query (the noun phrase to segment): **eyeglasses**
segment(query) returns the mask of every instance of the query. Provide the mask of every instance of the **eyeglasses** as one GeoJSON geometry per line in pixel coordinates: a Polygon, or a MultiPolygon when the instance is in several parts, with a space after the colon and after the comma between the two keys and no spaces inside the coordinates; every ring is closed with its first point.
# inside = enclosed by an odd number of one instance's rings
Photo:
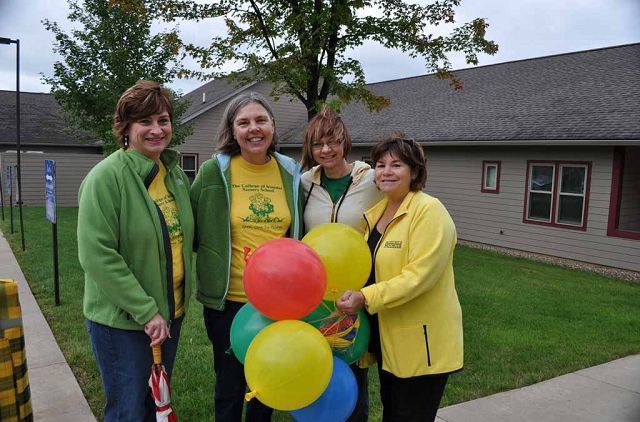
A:
{"type": "Polygon", "coordinates": [[[322,150],[325,145],[331,149],[333,149],[338,146],[342,144],[342,139],[336,140],[337,139],[333,139],[326,142],[315,142],[311,144],[312,149],[315,150],[322,150]]]}

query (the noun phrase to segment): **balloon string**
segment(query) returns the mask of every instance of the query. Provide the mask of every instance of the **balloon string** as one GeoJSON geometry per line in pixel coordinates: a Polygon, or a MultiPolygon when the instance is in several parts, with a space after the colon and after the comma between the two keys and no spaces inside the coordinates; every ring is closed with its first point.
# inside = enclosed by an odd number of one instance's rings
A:
{"type": "Polygon", "coordinates": [[[249,257],[250,257],[252,249],[249,247],[244,247],[243,250],[243,255],[245,263],[247,262],[249,257]]]}
{"type": "MultiPolygon", "coordinates": [[[[320,330],[325,337],[331,348],[345,349],[351,346],[355,340],[355,338],[351,340],[345,338],[351,333],[358,330],[360,326],[360,317],[358,316],[352,324],[340,331],[333,333],[334,329],[336,329],[344,319],[350,317],[343,313],[338,319],[333,321],[328,327],[322,327],[320,330]],[[331,333],[333,334],[326,334],[331,333]]],[[[333,312],[326,320],[330,320],[334,314],[333,312]]]]}
{"type": "Polygon", "coordinates": [[[309,323],[314,324],[333,318],[339,315],[339,311],[337,309],[335,310],[331,308],[328,304],[323,301],[320,306],[322,306],[323,307],[325,311],[329,311],[329,313],[326,317],[322,317],[318,319],[308,321],[309,323]]]}
{"type": "Polygon", "coordinates": [[[252,399],[257,396],[257,392],[254,390],[245,394],[245,399],[246,401],[250,401],[252,399]]]}

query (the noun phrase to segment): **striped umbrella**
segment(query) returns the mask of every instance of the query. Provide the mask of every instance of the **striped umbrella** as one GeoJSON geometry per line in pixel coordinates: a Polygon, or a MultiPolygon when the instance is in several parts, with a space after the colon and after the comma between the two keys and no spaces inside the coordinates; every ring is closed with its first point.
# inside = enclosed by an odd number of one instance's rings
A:
{"type": "Polygon", "coordinates": [[[171,392],[168,375],[162,363],[161,350],[161,346],[152,347],[154,363],[152,367],[149,383],[156,406],[156,420],[159,422],[178,422],[177,416],[170,403],[170,398],[171,392]]]}

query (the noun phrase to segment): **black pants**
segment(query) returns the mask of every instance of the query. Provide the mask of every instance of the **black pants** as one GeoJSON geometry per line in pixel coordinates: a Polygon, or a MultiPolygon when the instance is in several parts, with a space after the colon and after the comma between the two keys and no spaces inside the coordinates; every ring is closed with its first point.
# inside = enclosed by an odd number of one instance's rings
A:
{"type": "Polygon", "coordinates": [[[380,394],[383,407],[383,422],[421,422],[434,421],[448,378],[448,374],[419,376],[408,378],[400,378],[382,369],[382,363],[378,362],[378,372],[380,380],[380,394]]]}
{"type": "MultiPolygon", "coordinates": [[[[244,375],[244,367],[231,351],[230,346],[230,330],[233,319],[240,308],[244,305],[243,303],[227,301],[224,311],[213,310],[205,307],[203,312],[205,325],[209,339],[213,345],[214,367],[216,379],[214,398],[215,404],[214,414],[216,422],[240,422],[242,418],[243,403],[246,390],[246,381],[244,375]]],[[[254,398],[247,403],[246,421],[253,422],[270,421],[273,410],[263,404],[258,399],[254,398]]]]}
{"type": "Polygon", "coordinates": [[[359,368],[356,363],[349,366],[353,371],[357,382],[358,394],[356,405],[354,410],[351,415],[347,420],[347,422],[367,422],[369,414],[368,385],[368,368],[359,368]]]}

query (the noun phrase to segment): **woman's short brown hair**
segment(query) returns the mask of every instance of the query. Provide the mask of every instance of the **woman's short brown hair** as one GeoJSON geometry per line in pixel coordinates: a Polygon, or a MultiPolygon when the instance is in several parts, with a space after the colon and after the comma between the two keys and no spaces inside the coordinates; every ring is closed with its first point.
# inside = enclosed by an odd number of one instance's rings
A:
{"type": "Polygon", "coordinates": [[[126,149],[124,139],[131,124],[139,119],[166,111],[169,115],[170,120],[173,122],[173,111],[172,96],[169,90],[168,90],[155,81],[141,80],[134,85],[126,90],[122,95],[118,101],[113,119],[113,132],[116,136],[120,145],[126,149]]]}
{"type": "Polygon", "coordinates": [[[273,136],[271,144],[268,148],[268,152],[275,152],[279,137],[277,133],[273,109],[265,97],[259,93],[255,92],[248,92],[237,95],[230,101],[225,110],[219,125],[216,138],[217,151],[233,156],[240,154],[241,150],[239,145],[233,134],[233,127],[236,116],[242,108],[251,103],[256,103],[263,107],[267,112],[271,120],[273,127],[273,136]]]}
{"type": "Polygon", "coordinates": [[[389,154],[407,164],[411,170],[412,180],[410,186],[410,191],[419,191],[423,189],[426,183],[427,176],[426,159],[423,149],[415,140],[407,138],[400,131],[389,135],[384,138],[373,147],[372,152],[372,159],[374,166],[384,155],[389,154]]]}
{"type": "Polygon", "coordinates": [[[329,138],[337,140],[342,140],[343,156],[346,158],[351,150],[352,142],[348,131],[339,114],[330,107],[325,104],[321,111],[314,116],[309,122],[304,131],[301,166],[303,170],[310,168],[318,163],[313,159],[312,146],[314,142],[329,138]]]}

